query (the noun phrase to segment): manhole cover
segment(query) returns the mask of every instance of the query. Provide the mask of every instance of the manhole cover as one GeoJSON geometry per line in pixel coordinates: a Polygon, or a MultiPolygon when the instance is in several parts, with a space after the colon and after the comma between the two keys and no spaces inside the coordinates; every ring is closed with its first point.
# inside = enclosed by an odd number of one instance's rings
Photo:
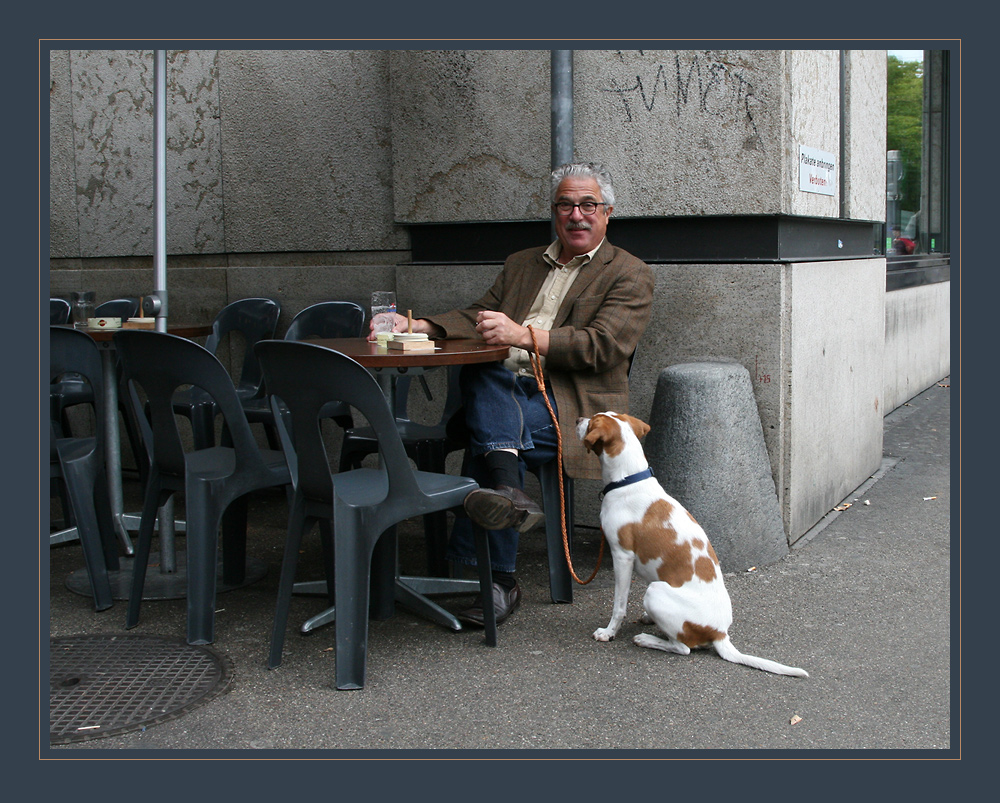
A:
{"type": "Polygon", "coordinates": [[[208,647],[187,644],[184,639],[149,635],[84,635],[50,638],[50,744],[62,744],[121,734],[176,718],[208,702],[228,690],[233,674],[231,661],[208,647]]]}

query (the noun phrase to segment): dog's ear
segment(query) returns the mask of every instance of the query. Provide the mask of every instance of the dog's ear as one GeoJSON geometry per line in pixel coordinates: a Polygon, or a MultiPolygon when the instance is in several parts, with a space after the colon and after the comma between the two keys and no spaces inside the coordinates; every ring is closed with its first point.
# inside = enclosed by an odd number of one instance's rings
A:
{"type": "Polygon", "coordinates": [[[591,419],[588,430],[583,439],[583,443],[587,451],[600,455],[603,450],[603,440],[607,433],[608,420],[606,416],[598,414],[591,419]]]}
{"type": "Polygon", "coordinates": [[[650,426],[643,421],[631,415],[625,414],[622,417],[631,427],[637,438],[641,440],[650,430],[650,426]]]}
{"type": "Polygon", "coordinates": [[[598,428],[594,427],[592,424],[582,441],[587,451],[592,452],[599,455],[602,447],[601,438],[601,434],[598,428]]]}

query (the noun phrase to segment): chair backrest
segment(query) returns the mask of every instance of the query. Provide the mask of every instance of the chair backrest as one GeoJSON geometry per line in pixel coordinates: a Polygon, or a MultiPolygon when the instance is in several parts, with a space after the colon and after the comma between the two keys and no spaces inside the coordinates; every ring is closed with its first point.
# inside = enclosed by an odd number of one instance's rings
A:
{"type": "Polygon", "coordinates": [[[236,383],[239,388],[256,392],[261,387],[261,372],[253,347],[259,341],[272,338],[276,329],[281,308],[279,302],[268,298],[247,298],[232,302],[221,310],[215,318],[211,335],[206,339],[205,348],[215,355],[224,338],[234,332],[238,332],[244,340],[244,349],[242,366],[236,383]]]}
{"type": "Polygon", "coordinates": [[[139,309],[139,298],[119,298],[103,302],[95,308],[95,317],[117,317],[125,320],[132,317],[136,317],[139,309]]]}
{"type": "Polygon", "coordinates": [[[331,466],[338,463],[328,454],[321,428],[321,409],[332,400],[344,402],[359,410],[373,428],[379,443],[380,469],[387,477],[387,488],[389,496],[419,494],[415,478],[386,399],[374,377],[355,360],[332,350],[302,342],[270,340],[258,343],[256,347],[278,426],[296,489],[307,498],[328,502],[332,501],[333,477],[331,466]]]}
{"type": "Polygon", "coordinates": [[[318,303],[304,309],[295,315],[284,337],[285,340],[305,340],[311,338],[333,338],[360,337],[364,335],[365,312],[363,308],[356,303],[345,301],[329,301],[318,303]]]}
{"type": "Polygon", "coordinates": [[[85,332],[61,326],[50,326],[50,383],[67,374],[75,374],[89,385],[93,395],[95,436],[98,456],[103,456],[104,433],[104,406],[105,402],[102,364],[99,351],[93,339],[85,332]]]}
{"type": "Polygon", "coordinates": [[[66,324],[69,322],[71,309],[69,302],[64,299],[58,298],[50,298],[50,325],[66,324]]]}
{"type": "MultiPolygon", "coordinates": [[[[122,330],[115,333],[114,340],[122,364],[124,379],[133,390],[136,384],[145,392],[149,406],[149,419],[152,436],[151,463],[162,472],[178,476],[183,475],[185,451],[173,409],[173,397],[177,390],[189,385],[199,388],[214,400],[230,433],[238,465],[246,463],[248,468],[261,466],[263,462],[230,376],[218,359],[201,345],[177,336],[149,330],[122,330]]],[[[141,409],[135,411],[138,419],[144,414],[141,409]]],[[[133,403],[139,400],[132,396],[133,403]]]]}

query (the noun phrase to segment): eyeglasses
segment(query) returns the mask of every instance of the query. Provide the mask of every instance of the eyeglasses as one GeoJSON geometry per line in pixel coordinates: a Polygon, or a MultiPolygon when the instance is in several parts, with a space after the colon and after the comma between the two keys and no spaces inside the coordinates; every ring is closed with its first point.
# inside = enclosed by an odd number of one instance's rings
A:
{"type": "Polygon", "coordinates": [[[578,207],[583,215],[589,216],[595,214],[599,206],[608,205],[604,202],[585,201],[580,203],[573,203],[566,201],[561,201],[554,204],[555,208],[560,215],[567,216],[571,215],[574,209],[578,207]]]}

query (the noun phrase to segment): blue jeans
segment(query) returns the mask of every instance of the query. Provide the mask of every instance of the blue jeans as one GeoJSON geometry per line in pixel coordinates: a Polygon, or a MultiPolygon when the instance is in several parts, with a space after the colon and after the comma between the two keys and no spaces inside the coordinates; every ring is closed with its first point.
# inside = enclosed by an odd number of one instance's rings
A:
{"type": "MultiPolygon", "coordinates": [[[[526,467],[534,468],[556,458],[557,436],[553,421],[534,377],[522,377],[511,372],[499,362],[464,366],[459,379],[464,401],[465,418],[470,440],[463,465],[463,474],[476,480],[481,486],[492,487],[492,481],[484,457],[487,452],[497,449],[518,449],[520,457],[519,474],[522,487],[526,467]]],[[[496,571],[513,573],[515,569],[519,533],[513,528],[488,531],[491,562],[491,568],[496,571]]],[[[471,520],[460,514],[454,524],[447,553],[448,560],[472,566],[476,565],[474,542],[471,520]]],[[[550,390],[547,395],[554,412],[559,413],[550,390]]]]}

